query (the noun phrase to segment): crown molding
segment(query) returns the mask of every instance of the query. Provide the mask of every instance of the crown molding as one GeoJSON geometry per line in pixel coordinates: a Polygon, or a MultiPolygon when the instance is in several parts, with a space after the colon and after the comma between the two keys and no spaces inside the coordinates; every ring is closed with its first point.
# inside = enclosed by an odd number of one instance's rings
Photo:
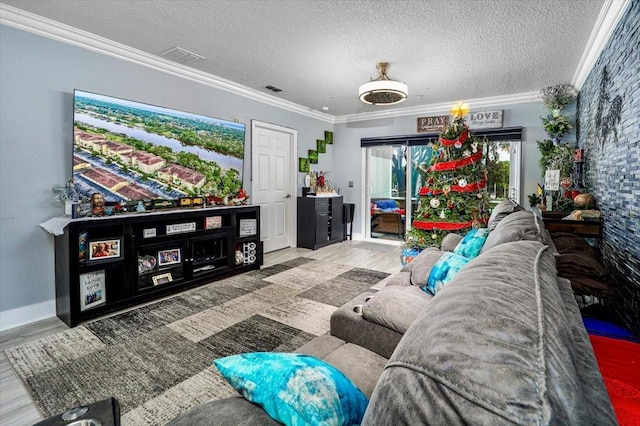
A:
{"type": "MultiPolygon", "coordinates": [[[[339,116],[336,117],[335,123],[345,123],[378,119],[392,118],[415,115],[448,113],[451,107],[456,101],[450,101],[441,103],[402,108],[376,112],[371,112],[339,116]]],[[[490,108],[500,106],[532,102],[540,101],[540,94],[536,91],[509,95],[463,100],[476,108],[490,108]]]]}
{"type": "Polygon", "coordinates": [[[631,2],[630,0],[606,0],[603,5],[595,25],[593,29],[573,78],[572,84],[578,92],[587,78],[623,14],[631,2]]]}
{"type": "MultiPolygon", "coordinates": [[[[64,24],[5,4],[0,3],[0,24],[5,25],[78,47],[131,62],[235,94],[250,99],[308,117],[334,124],[407,116],[411,115],[447,112],[454,101],[381,111],[335,116],[317,111],[307,107],[266,94],[223,78],[188,67],[64,24]]],[[[630,0],[605,0],[605,1],[574,76],[572,84],[578,91],[581,87],[588,75],[626,8],[630,4],[630,0]]],[[[530,102],[540,100],[538,91],[518,94],[466,100],[476,108],[484,108],[530,102]]]]}
{"type": "Polygon", "coordinates": [[[5,25],[61,42],[134,63],[242,96],[260,102],[325,122],[334,123],[334,116],[314,110],[304,106],[269,95],[220,77],[191,68],[113,41],[65,24],[4,4],[0,3],[0,24],[5,25]]]}

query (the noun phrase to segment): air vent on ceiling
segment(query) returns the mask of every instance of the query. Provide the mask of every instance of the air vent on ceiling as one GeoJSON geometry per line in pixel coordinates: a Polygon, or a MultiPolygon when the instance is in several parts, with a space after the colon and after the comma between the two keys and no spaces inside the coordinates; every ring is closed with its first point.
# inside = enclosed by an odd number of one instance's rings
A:
{"type": "Polygon", "coordinates": [[[164,52],[159,55],[172,61],[177,62],[183,64],[190,64],[196,61],[206,59],[202,56],[191,52],[179,47],[174,47],[164,52]]]}
{"type": "Polygon", "coordinates": [[[272,85],[266,85],[265,88],[272,91],[277,93],[282,91],[283,90],[279,88],[272,85]]]}

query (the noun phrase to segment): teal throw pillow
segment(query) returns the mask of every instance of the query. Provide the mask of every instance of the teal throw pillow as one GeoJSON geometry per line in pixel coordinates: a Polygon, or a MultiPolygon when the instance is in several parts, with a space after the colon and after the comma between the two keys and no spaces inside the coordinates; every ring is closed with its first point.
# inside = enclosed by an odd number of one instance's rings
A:
{"type": "Polygon", "coordinates": [[[444,287],[471,259],[451,252],[445,252],[440,258],[436,264],[431,269],[426,285],[422,285],[421,289],[426,292],[430,293],[434,295],[444,287]]]}
{"type": "Polygon", "coordinates": [[[257,352],[236,355],[214,360],[214,363],[224,378],[249,401],[259,405],[274,419],[286,425],[347,425],[360,424],[369,400],[343,373],[324,361],[308,355],[285,353],[257,352]]]}
{"type": "Polygon", "coordinates": [[[489,234],[489,230],[486,228],[471,229],[458,244],[453,251],[453,253],[472,259],[478,256],[489,234]]]}

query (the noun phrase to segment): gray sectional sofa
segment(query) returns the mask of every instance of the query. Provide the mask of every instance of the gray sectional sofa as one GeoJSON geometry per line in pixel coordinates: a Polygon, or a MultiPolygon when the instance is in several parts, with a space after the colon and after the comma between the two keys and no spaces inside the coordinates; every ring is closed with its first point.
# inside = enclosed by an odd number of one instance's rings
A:
{"type": "MultiPolygon", "coordinates": [[[[469,424],[486,425],[512,424],[615,425],[616,419],[568,280],[557,277],[554,251],[541,219],[509,201],[500,204],[493,211],[488,224],[490,231],[480,255],[469,263],[435,296],[428,295],[418,287],[425,283],[431,269],[445,250],[452,250],[461,237],[452,235],[444,239],[441,249],[425,250],[389,280],[380,292],[362,294],[336,311],[331,318],[331,335],[320,336],[300,348],[299,352],[322,358],[344,373],[370,399],[362,424],[371,425],[469,424]]],[[[256,406],[238,397],[205,403],[175,419],[173,425],[215,424],[220,425],[278,424],[256,406]]]]}

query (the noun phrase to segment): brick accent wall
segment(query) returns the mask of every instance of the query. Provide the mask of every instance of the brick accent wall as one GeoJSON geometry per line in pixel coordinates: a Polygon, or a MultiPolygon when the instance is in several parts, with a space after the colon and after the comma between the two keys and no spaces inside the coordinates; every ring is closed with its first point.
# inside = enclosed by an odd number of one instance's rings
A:
{"type": "Polygon", "coordinates": [[[585,149],[585,177],[587,189],[596,197],[598,207],[604,216],[604,235],[601,247],[605,263],[616,283],[616,295],[605,302],[610,310],[628,328],[640,337],[640,0],[632,0],[580,91],[578,98],[577,119],[578,129],[577,138],[579,146],[585,149]]]}

